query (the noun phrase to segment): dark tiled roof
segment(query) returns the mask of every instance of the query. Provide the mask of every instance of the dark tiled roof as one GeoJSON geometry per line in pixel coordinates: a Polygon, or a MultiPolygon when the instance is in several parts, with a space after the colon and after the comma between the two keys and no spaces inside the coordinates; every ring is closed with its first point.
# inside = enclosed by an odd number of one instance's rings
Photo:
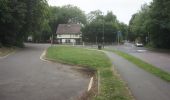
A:
{"type": "Polygon", "coordinates": [[[55,33],[59,34],[63,34],[68,33],[66,34],[71,33],[69,34],[76,33],[81,33],[80,29],[81,31],[81,25],[79,24],[59,24],[58,29],[57,27],[57,32],[55,33]]]}

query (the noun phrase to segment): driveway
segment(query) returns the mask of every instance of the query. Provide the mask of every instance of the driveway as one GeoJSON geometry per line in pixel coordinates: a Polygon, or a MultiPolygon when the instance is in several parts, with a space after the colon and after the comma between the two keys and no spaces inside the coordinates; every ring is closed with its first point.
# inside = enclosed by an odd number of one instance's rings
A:
{"type": "Polygon", "coordinates": [[[26,48],[18,50],[16,53],[12,54],[6,58],[0,59],[0,100],[74,100],[85,91],[86,91],[88,86],[89,78],[76,71],[72,69],[72,66],[63,65],[58,63],[57,64],[53,63],[45,62],[41,60],[40,59],[40,55],[42,54],[43,50],[50,46],[47,44],[26,44],[26,48]]]}

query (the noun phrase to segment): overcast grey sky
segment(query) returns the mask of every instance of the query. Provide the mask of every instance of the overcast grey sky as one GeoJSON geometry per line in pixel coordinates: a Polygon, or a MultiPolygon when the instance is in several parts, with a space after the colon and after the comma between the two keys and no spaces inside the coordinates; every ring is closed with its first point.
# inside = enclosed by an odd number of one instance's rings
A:
{"type": "Polygon", "coordinates": [[[146,3],[148,4],[153,0],[47,0],[49,4],[49,5],[54,6],[61,6],[69,4],[76,6],[77,6],[82,10],[86,12],[84,13],[89,13],[90,11],[99,10],[100,10],[106,14],[108,10],[109,11],[112,11],[117,17],[117,18],[120,22],[124,22],[124,23],[128,24],[131,17],[131,16],[139,10],[142,4],[146,3]]]}

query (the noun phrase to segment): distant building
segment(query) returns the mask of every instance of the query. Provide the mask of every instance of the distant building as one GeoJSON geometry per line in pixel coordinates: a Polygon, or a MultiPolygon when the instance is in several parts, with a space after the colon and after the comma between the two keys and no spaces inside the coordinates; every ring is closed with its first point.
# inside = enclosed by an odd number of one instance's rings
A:
{"type": "Polygon", "coordinates": [[[57,34],[57,39],[58,43],[64,44],[68,44],[72,43],[75,44],[79,44],[80,43],[82,39],[81,35],[82,35],[81,29],[81,25],[79,24],[59,24],[59,26],[58,26],[56,34],[57,34]]]}
{"type": "Polygon", "coordinates": [[[33,37],[31,35],[29,36],[28,36],[27,40],[28,42],[32,42],[33,41],[33,37]]]}

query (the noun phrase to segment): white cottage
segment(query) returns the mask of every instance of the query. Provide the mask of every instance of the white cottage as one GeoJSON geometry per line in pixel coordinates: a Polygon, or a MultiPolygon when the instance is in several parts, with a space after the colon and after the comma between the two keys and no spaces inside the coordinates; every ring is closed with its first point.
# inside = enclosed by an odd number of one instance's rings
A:
{"type": "Polygon", "coordinates": [[[68,43],[79,44],[80,43],[82,38],[81,35],[82,34],[81,31],[81,25],[79,24],[59,24],[59,26],[58,26],[56,34],[57,34],[57,39],[59,43],[64,44],[70,44],[68,43]]]}

